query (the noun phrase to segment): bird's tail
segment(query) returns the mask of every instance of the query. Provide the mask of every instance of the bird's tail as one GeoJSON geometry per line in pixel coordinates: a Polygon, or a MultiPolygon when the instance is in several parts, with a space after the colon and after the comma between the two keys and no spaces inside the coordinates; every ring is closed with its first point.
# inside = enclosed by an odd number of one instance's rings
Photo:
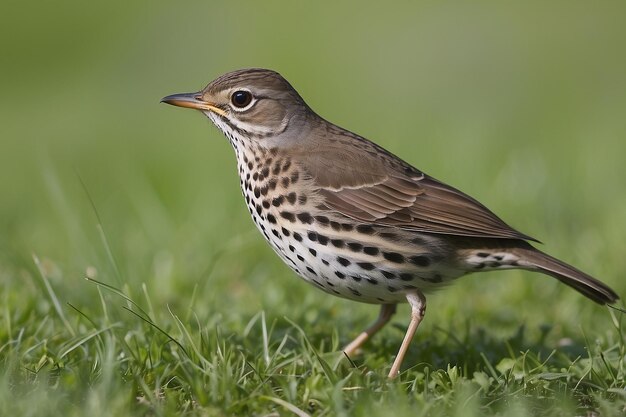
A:
{"type": "Polygon", "coordinates": [[[617,301],[620,297],[610,287],[598,280],[566,263],[559,260],[536,249],[532,248],[519,248],[515,250],[521,259],[520,265],[523,263],[526,268],[544,273],[553,277],[565,284],[573,288],[592,300],[600,304],[611,304],[617,301]]]}

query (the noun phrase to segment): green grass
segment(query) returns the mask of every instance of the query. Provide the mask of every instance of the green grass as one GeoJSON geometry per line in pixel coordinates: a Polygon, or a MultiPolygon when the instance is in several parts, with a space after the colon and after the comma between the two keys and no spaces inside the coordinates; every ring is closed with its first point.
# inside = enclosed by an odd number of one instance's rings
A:
{"type": "Polygon", "coordinates": [[[399,379],[385,379],[409,319],[408,306],[401,306],[391,325],[381,331],[351,363],[339,349],[377,316],[377,308],[331,297],[297,279],[257,234],[240,197],[232,152],[218,132],[199,115],[157,104],[163,95],[196,89],[226,70],[260,65],[282,71],[321,115],[374,140],[430,174],[476,196],[515,227],[545,242],[543,249],[602,279],[625,297],[626,156],[626,64],[623,2],[507,4],[485,1],[470,5],[406,2],[383,8],[358,2],[337,4],[172,2],[131,3],[111,1],[86,7],[83,2],[65,0],[52,3],[7,2],[0,34],[3,63],[0,106],[0,416],[231,416],[311,415],[344,416],[623,415],[626,409],[624,315],[597,305],[548,277],[517,271],[472,275],[429,297],[427,315],[412,344],[399,379]]]}

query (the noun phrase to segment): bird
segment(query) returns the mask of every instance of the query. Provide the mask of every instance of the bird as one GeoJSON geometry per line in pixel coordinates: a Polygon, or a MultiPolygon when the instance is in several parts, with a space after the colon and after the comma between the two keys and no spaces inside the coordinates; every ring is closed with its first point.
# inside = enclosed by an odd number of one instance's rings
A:
{"type": "Polygon", "coordinates": [[[372,141],[328,121],[313,111],[289,82],[276,71],[259,68],[246,68],[222,74],[199,92],[166,95],[161,101],[171,105],[199,110],[224,134],[234,149],[242,193],[255,225],[275,252],[299,277],[327,293],[354,301],[380,305],[379,317],[342,350],[350,358],[362,345],[390,321],[399,303],[408,302],[411,309],[409,325],[388,373],[389,378],[397,377],[412,339],[425,314],[427,294],[471,273],[509,269],[520,269],[548,274],[601,305],[614,303],[620,298],[613,289],[584,272],[535,248],[536,239],[514,229],[477,200],[421,171],[372,141]]]}

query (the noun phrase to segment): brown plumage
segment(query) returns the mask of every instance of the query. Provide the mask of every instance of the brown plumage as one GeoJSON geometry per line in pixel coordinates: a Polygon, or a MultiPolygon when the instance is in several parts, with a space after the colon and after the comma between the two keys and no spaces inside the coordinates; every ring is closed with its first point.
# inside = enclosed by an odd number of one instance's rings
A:
{"type": "Polygon", "coordinates": [[[408,301],[412,309],[411,324],[388,376],[396,377],[411,339],[424,314],[425,293],[467,273],[510,268],[528,269],[552,276],[600,304],[614,303],[619,297],[611,288],[581,271],[534,248],[528,241],[536,240],[512,228],[475,199],[423,173],[374,143],[327,121],[313,112],[290,84],[276,72],[262,69],[247,69],[224,74],[198,93],[176,94],[162,99],[166,103],[201,110],[228,138],[235,151],[242,190],[249,210],[257,227],[276,252],[298,275],[326,292],[357,301],[382,304],[379,319],[343,350],[350,355],[390,320],[397,302],[408,301]]]}

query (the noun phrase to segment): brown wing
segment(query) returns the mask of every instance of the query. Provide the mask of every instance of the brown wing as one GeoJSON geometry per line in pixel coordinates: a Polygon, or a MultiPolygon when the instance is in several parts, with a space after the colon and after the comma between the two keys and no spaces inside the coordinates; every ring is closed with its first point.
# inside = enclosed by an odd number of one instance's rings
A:
{"type": "Polygon", "coordinates": [[[536,239],[514,230],[478,201],[460,191],[424,174],[368,141],[362,143],[363,139],[359,138],[359,148],[351,148],[349,152],[336,151],[322,154],[315,152],[309,154],[305,168],[318,185],[326,207],[354,219],[376,224],[394,226],[417,231],[475,237],[500,238],[510,238],[536,241],[536,239]]]}

